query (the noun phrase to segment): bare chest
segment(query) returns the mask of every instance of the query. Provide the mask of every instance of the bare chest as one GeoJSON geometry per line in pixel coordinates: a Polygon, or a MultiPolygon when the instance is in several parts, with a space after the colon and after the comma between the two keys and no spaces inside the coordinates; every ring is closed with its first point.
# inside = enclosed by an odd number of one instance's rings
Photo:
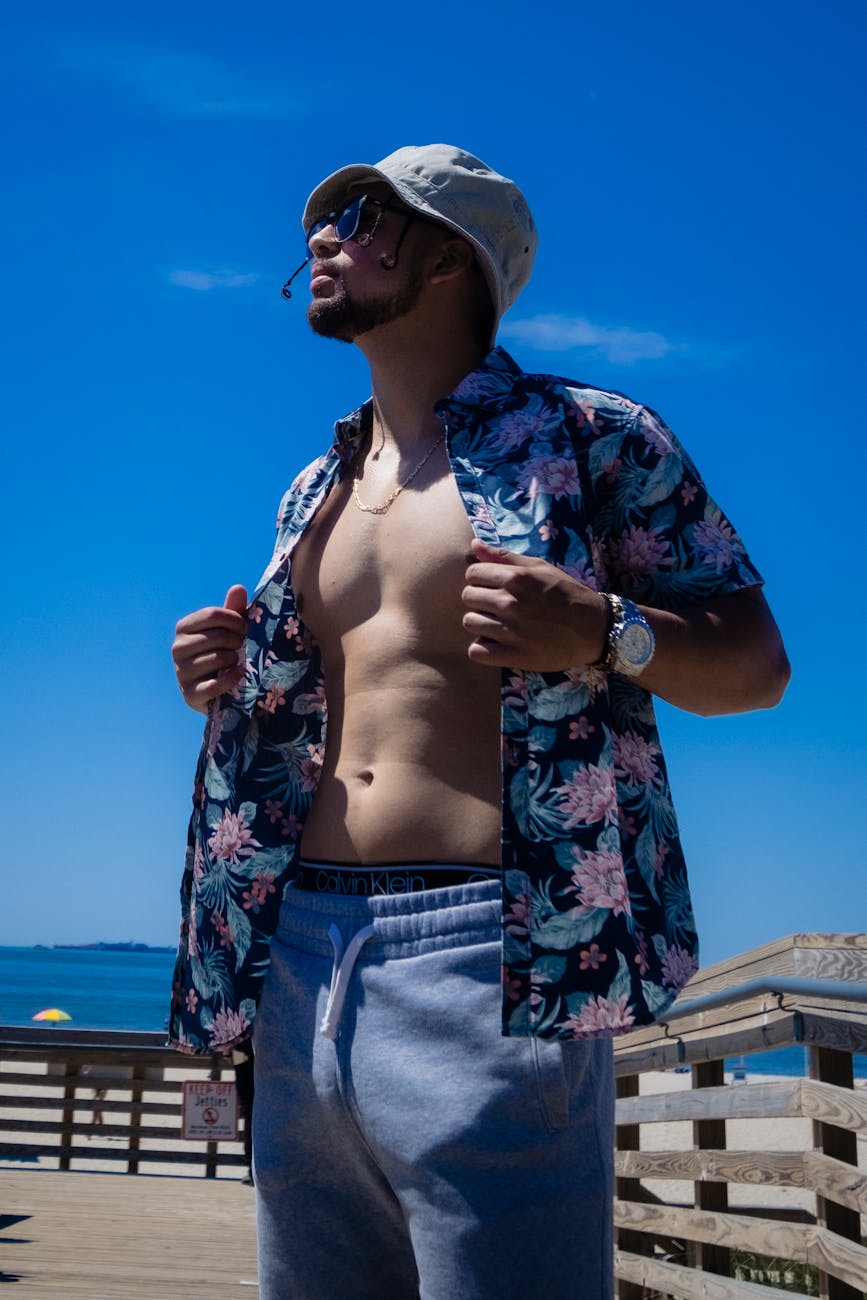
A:
{"type": "MultiPolygon", "coordinates": [[[[425,647],[432,653],[465,655],[468,638],[461,625],[461,599],[472,531],[444,453],[380,515],[361,511],[353,498],[351,470],[335,487],[296,546],[292,561],[292,583],[301,616],[328,653],[357,632],[373,632],[377,625],[392,638],[404,639],[404,652],[425,647]]],[[[369,504],[379,504],[375,488],[371,482],[364,489],[370,496],[369,504]]]]}

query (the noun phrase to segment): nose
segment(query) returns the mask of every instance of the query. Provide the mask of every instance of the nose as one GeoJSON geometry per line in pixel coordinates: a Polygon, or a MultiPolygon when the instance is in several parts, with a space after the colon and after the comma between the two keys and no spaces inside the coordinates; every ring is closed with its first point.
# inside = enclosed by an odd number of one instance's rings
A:
{"type": "Polygon", "coordinates": [[[333,225],[328,225],[312,234],[308,242],[308,248],[315,259],[320,260],[327,256],[329,252],[333,253],[339,250],[340,244],[333,225]]]}

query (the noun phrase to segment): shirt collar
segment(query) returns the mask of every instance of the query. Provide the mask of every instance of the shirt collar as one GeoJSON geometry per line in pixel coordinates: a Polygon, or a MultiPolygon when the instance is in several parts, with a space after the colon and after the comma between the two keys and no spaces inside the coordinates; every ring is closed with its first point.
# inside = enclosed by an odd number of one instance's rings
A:
{"type": "MultiPolygon", "coordinates": [[[[504,348],[496,346],[487,355],[479,367],[464,377],[451,394],[437,402],[434,409],[439,416],[458,411],[462,408],[495,409],[504,403],[513,394],[515,381],[523,375],[522,370],[504,348]]],[[[372,399],[368,399],[364,404],[335,423],[335,449],[342,460],[351,459],[364,436],[370,431],[372,416],[372,399]]]]}

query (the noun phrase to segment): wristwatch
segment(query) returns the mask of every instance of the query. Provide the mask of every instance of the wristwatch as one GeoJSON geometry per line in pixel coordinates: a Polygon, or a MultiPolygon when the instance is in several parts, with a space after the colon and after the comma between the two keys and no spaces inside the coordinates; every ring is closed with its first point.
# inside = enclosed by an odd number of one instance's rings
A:
{"type": "Polygon", "coordinates": [[[599,665],[607,671],[613,671],[626,676],[635,677],[647,667],[653,657],[655,649],[655,638],[650,625],[633,602],[614,593],[601,593],[609,606],[610,619],[606,650],[599,665]]]}

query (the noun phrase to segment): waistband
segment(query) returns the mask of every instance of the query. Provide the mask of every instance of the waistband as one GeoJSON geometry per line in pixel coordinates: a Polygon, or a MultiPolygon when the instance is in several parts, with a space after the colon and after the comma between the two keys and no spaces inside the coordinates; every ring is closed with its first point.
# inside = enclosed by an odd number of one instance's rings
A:
{"type": "Polygon", "coordinates": [[[298,864],[293,884],[299,890],[350,896],[364,896],[404,894],[470,883],[486,879],[502,879],[501,868],[492,866],[430,862],[359,864],[345,864],[301,859],[298,864]]]}
{"type": "Polygon", "coordinates": [[[299,950],[330,957],[333,951],[328,929],[337,924],[346,940],[362,927],[372,926],[372,933],[365,943],[365,957],[383,959],[413,956],[454,946],[500,939],[503,889],[499,879],[484,879],[476,882],[402,894],[363,896],[341,896],[300,890],[289,884],[285,890],[275,940],[299,950]]]}

